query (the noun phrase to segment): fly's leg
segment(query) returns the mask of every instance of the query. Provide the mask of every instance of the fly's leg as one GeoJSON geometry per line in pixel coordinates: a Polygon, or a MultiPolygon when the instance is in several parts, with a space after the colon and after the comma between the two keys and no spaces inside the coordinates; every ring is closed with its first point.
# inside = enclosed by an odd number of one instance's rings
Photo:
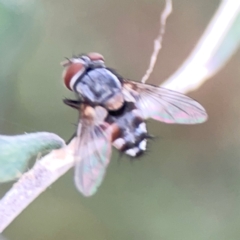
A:
{"type": "Polygon", "coordinates": [[[79,100],[73,100],[65,98],[66,99],[63,99],[64,104],[65,104],[73,108],[78,109],[80,108],[80,105],[84,103],[83,101],[79,100]]]}
{"type": "Polygon", "coordinates": [[[66,141],[67,146],[72,140],[74,138],[77,136],[76,131],[70,138],[70,139],[66,141]]]}

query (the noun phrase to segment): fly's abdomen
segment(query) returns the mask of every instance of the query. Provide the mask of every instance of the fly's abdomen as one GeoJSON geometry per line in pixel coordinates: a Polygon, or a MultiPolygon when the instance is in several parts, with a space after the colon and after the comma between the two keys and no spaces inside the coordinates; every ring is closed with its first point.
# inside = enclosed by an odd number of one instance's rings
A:
{"type": "Polygon", "coordinates": [[[117,138],[113,143],[113,144],[119,151],[123,152],[132,157],[137,157],[143,154],[146,150],[148,133],[147,134],[146,124],[142,121],[136,128],[129,132],[129,128],[124,129],[121,133],[121,137],[117,138]]]}
{"type": "Polygon", "coordinates": [[[122,108],[118,111],[109,112],[106,122],[114,125],[116,129],[118,129],[116,136],[113,137],[114,141],[112,145],[120,151],[123,152],[132,157],[136,157],[141,155],[146,149],[148,135],[146,127],[146,123],[144,122],[140,111],[136,108],[135,103],[131,102],[125,102],[122,108]]]}
{"type": "Polygon", "coordinates": [[[84,99],[91,103],[98,105],[104,106],[107,110],[118,110],[123,104],[124,100],[122,92],[122,86],[119,80],[115,75],[105,68],[96,68],[88,71],[77,80],[74,86],[74,91],[80,95],[84,99]]]}

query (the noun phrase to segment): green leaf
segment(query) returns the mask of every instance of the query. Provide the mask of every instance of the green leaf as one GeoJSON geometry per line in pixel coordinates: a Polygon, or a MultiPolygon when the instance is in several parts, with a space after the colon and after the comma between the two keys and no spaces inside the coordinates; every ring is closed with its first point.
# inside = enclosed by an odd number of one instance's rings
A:
{"type": "Polygon", "coordinates": [[[33,157],[38,155],[38,154],[42,153],[63,147],[65,144],[64,140],[57,135],[52,133],[44,132],[36,132],[38,133],[23,134],[25,135],[8,136],[0,135],[0,182],[5,182],[13,180],[19,177],[27,168],[29,160],[33,157]]]}

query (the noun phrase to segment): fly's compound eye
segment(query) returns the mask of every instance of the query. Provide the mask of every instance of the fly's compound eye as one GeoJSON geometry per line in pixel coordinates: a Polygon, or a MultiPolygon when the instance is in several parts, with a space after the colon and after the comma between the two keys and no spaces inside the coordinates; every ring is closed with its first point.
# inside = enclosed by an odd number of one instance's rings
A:
{"type": "Polygon", "coordinates": [[[93,69],[96,68],[105,68],[104,59],[104,58],[101,54],[92,52],[93,53],[88,53],[87,56],[89,60],[90,58],[90,62],[89,67],[93,69]]]}
{"type": "Polygon", "coordinates": [[[104,62],[104,57],[100,54],[95,52],[91,52],[90,54],[89,52],[87,56],[90,58],[91,61],[99,61],[99,60],[104,62]]]}
{"type": "Polygon", "coordinates": [[[64,82],[65,86],[70,90],[73,90],[74,83],[76,82],[79,77],[83,74],[85,70],[85,66],[80,62],[71,62],[69,61],[68,63],[62,64],[65,68],[62,75],[64,82]]]}

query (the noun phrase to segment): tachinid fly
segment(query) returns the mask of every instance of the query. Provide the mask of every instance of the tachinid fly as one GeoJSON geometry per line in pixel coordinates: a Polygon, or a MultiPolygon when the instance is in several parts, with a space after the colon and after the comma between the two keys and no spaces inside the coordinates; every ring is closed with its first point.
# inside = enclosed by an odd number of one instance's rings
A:
{"type": "Polygon", "coordinates": [[[132,157],[136,157],[142,154],[146,149],[148,135],[145,122],[146,119],[151,118],[163,122],[171,124],[199,124],[207,120],[207,114],[204,108],[196,101],[178,92],[155,86],[125,79],[111,69],[106,67],[103,56],[98,53],[90,53],[74,57],[62,63],[65,68],[63,75],[65,86],[76,94],[77,100],[64,99],[64,103],[79,110],[80,115],[76,135],[77,139],[76,144],[75,182],[78,189],[84,196],[89,196],[95,193],[97,188],[101,183],[104,177],[106,169],[111,157],[111,144],[120,151],[124,152],[132,157]]]}

